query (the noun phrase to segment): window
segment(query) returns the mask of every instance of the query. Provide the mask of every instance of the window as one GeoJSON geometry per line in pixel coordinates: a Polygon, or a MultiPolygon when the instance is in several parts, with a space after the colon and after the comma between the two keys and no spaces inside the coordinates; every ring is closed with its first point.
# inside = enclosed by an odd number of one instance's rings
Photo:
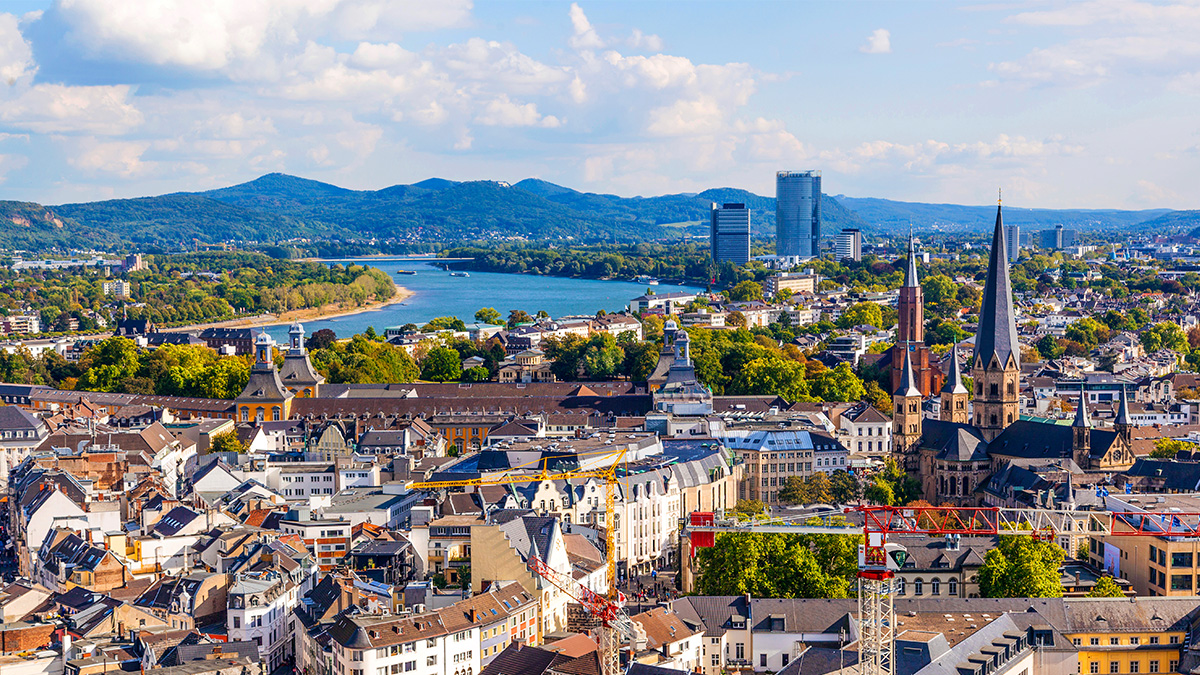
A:
{"type": "Polygon", "coordinates": [[[1101,643],[1098,637],[1091,637],[1089,642],[1091,646],[1097,646],[1101,643]]]}
{"type": "Polygon", "coordinates": [[[1160,660],[1149,660],[1149,667],[1148,672],[1152,673],[1156,673],[1160,672],[1159,669],[1160,660]]]}
{"type": "Polygon", "coordinates": [[[788,664],[790,655],[787,653],[783,653],[782,656],[782,665],[785,666],[788,664]]]}
{"type": "Polygon", "coordinates": [[[415,671],[417,662],[414,659],[413,661],[409,661],[404,664],[404,672],[415,671]]]}
{"type": "Polygon", "coordinates": [[[1171,566],[1176,567],[1192,567],[1193,555],[1191,552],[1173,552],[1171,555],[1171,566]]]}
{"type": "Polygon", "coordinates": [[[1111,674],[1120,672],[1120,661],[1109,661],[1109,673],[1111,674]]]}
{"type": "Polygon", "coordinates": [[[735,643],[735,658],[740,661],[745,660],[745,648],[744,643],[735,643]]]}
{"type": "Polygon", "coordinates": [[[1080,638],[1073,638],[1072,643],[1073,641],[1073,645],[1077,647],[1082,645],[1082,643],[1080,638]]]}
{"type": "Polygon", "coordinates": [[[427,660],[427,666],[435,666],[437,663],[437,655],[432,655],[427,657],[426,662],[427,660]]]}
{"type": "Polygon", "coordinates": [[[719,666],[719,657],[716,653],[711,656],[711,667],[715,667],[719,666]]]}
{"type": "Polygon", "coordinates": [[[923,591],[923,581],[920,579],[916,579],[913,584],[914,590],[914,595],[921,595],[923,591]]]}
{"type": "Polygon", "coordinates": [[[1131,660],[1129,664],[1129,673],[1140,673],[1140,661],[1131,660]]]}
{"type": "Polygon", "coordinates": [[[764,669],[767,665],[767,655],[764,653],[760,653],[760,667],[764,667],[764,669]]]}
{"type": "Polygon", "coordinates": [[[1109,644],[1112,645],[1119,645],[1119,638],[1117,637],[1111,637],[1110,640],[1109,644]]]}
{"type": "Polygon", "coordinates": [[[932,580],[930,585],[931,587],[931,595],[940,595],[940,580],[935,579],[932,580]]]}
{"type": "Polygon", "coordinates": [[[1170,635],[1169,640],[1170,644],[1178,644],[1179,642],[1179,636],[1177,635],[1170,635]]]}
{"type": "Polygon", "coordinates": [[[234,616],[233,619],[233,628],[240,628],[241,626],[241,618],[238,616],[234,616]]]}
{"type": "Polygon", "coordinates": [[[1156,636],[1151,636],[1149,639],[1149,643],[1153,645],[1155,645],[1160,644],[1160,640],[1159,636],[1155,635],[1156,636]]]}
{"type": "Polygon", "coordinates": [[[1132,645],[1139,645],[1140,643],[1140,637],[1136,636],[1132,636],[1129,640],[1129,644],[1132,645]]]}
{"type": "Polygon", "coordinates": [[[1095,661],[1090,662],[1090,667],[1089,672],[1093,674],[1098,674],[1100,671],[1100,663],[1095,661]]]}
{"type": "Polygon", "coordinates": [[[955,578],[948,581],[948,591],[950,596],[958,597],[958,582],[955,578]]]}
{"type": "Polygon", "coordinates": [[[1179,665],[1179,660],[1170,660],[1169,665],[1168,672],[1174,672],[1178,671],[1179,665]]]}

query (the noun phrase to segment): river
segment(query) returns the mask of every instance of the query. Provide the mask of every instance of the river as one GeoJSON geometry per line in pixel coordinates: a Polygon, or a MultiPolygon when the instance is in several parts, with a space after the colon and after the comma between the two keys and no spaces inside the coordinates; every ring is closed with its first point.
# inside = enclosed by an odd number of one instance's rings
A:
{"type": "MultiPolygon", "coordinates": [[[[398,285],[411,291],[413,295],[398,303],[378,309],[335,318],[304,322],[307,335],[324,328],[332,329],[340,339],[364,332],[371,325],[381,334],[387,327],[412,323],[420,325],[438,316],[457,316],[467,323],[473,323],[475,311],[483,307],[493,307],[506,318],[512,309],[522,309],[533,315],[544,310],[554,317],[573,315],[592,315],[601,309],[611,312],[622,311],[633,298],[643,295],[649,286],[629,281],[612,281],[469,271],[469,277],[451,277],[448,272],[431,265],[439,259],[398,257],[394,258],[328,259],[320,261],[329,264],[350,262],[372,266],[391,275],[398,285]],[[415,275],[395,274],[399,270],[416,271],[415,275]]],[[[665,285],[653,286],[655,292],[702,291],[697,287],[665,285]]],[[[267,330],[278,342],[287,342],[287,326],[272,326],[267,330]]]]}

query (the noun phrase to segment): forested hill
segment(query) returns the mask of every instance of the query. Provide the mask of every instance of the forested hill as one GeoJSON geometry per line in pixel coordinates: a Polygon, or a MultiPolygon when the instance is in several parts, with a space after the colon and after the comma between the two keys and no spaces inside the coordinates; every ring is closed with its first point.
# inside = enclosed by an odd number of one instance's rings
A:
{"type": "MultiPolygon", "coordinates": [[[[106,249],[175,250],[201,242],[272,242],[300,238],[388,242],[392,251],[401,246],[426,247],[463,242],[516,238],[597,243],[679,239],[684,234],[706,235],[711,203],[742,202],[751,209],[754,233],[772,236],[775,224],[775,199],[734,188],[714,188],[702,192],[640,197],[587,193],[533,178],[511,184],[494,181],[457,182],[438,178],[371,191],[352,190],[317,181],[275,173],[241,184],[215,190],[45,207],[38,204],[0,201],[0,248],[45,251],[90,247],[106,249]]],[[[827,237],[848,226],[872,232],[892,232],[911,223],[918,229],[966,230],[987,228],[994,219],[994,207],[923,204],[825,195],[822,202],[823,229],[827,237]]],[[[1125,228],[1171,213],[1167,211],[1061,211],[1006,208],[1006,222],[1034,227],[1062,224],[1080,229],[1125,228]]]]}
{"type": "MultiPolygon", "coordinates": [[[[974,231],[988,231],[995,225],[996,205],[978,206],[905,202],[874,198],[856,198],[839,195],[836,199],[874,226],[891,230],[897,228],[905,231],[911,223],[919,232],[934,229],[953,232],[974,231]]],[[[1006,204],[1003,210],[1004,223],[1032,231],[1052,228],[1058,225],[1084,231],[1110,231],[1136,228],[1142,230],[1141,224],[1172,212],[1167,209],[1153,209],[1133,211],[1117,210],[1059,209],[1022,208],[1006,204]]]]}

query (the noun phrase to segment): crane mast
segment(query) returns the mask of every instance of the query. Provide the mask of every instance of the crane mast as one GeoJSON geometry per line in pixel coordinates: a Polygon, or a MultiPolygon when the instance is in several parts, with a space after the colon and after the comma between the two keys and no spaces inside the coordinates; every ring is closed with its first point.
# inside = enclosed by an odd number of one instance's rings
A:
{"type": "Polygon", "coordinates": [[[714,546],[717,533],[742,533],[836,534],[863,537],[859,550],[858,597],[860,635],[858,672],[862,675],[894,675],[893,651],[895,638],[894,585],[895,572],[903,567],[907,554],[903,547],[887,539],[892,534],[961,535],[978,536],[1029,535],[1049,541],[1061,535],[1175,537],[1200,538],[1200,512],[1087,511],[986,507],[917,507],[860,506],[846,508],[840,513],[814,517],[739,520],[712,512],[693,512],[685,526],[694,549],[714,546]],[[861,518],[862,525],[848,523],[845,517],[854,514],[861,518]]]}

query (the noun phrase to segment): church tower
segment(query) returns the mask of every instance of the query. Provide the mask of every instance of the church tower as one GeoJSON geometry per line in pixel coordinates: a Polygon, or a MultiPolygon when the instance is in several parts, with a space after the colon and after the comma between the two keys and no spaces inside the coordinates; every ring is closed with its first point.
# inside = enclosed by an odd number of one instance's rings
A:
{"type": "Polygon", "coordinates": [[[1020,356],[1010,282],[1001,207],[998,203],[997,213],[972,362],[972,374],[975,389],[974,404],[974,424],[981,432],[985,440],[992,441],[1004,428],[1018,420],[1020,356]]]}
{"type": "Polygon", "coordinates": [[[919,391],[926,397],[933,395],[941,385],[942,373],[933,365],[930,351],[924,340],[923,292],[919,282],[914,241],[910,233],[907,254],[907,262],[903,284],[899,290],[898,309],[897,340],[891,351],[891,382],[893,392],[903,385],[903,367],[906,357],[911,360],[914,380],[919,391]]]}
{"type": "Polygon", "coordinates": [[[964,384],[961,368],[958,357],[958,345],[954,344],[950,353],[950,372],[940,392],[940,420],[948,422],[964,424],[969,424],[968,407],[967,409],[969,392],[964,384]]]}
{"type": "Polygon", "coordinates": [[[1092,427],[1088,410],[1086,392],[1081,383],[1080,398],[1072,428],[1072,456],[1075,463],[1085,470],[1089,468],[1091,452],[1090,444],[1092,427]]]}
{"type": "Polygon", "coordinates": [[[1119,405],[1118,413],[1114,421],[1114,426],[1115,430],[1119,436],[1125,443],[1128,448],[1132,449],[1132,441],[1133,425],[1129,416],[1128,407],[1128,397],[1126,388],[1122,385],[1121,395],[1119,405]]]}
{"type": "Polygon", "coordinates": [[[325,382],[325,378],[315,371],[308,356],[304,341],[304,327],[298,322],[291,325],[289,329],[289,348],[284,357],[284,362],[280,372],[280,377],[284,386],[297,397],[306,398],[316,398],[319,394],[319,386],[325,382]]]}
{"type": "Polygon", "coordinates": [[[894,393],[893,402],[895,410],[893,420],[893,448],[895,453],[902,458],[905,469],[911,472],[917,471],[918,456],[917,452],[922,432],[922,406],[923,396],[916,383],[911,358],[906,350],[904,360],[902,384],[894,393]]]}
{"type": "Polygon", "coordinates": [[[283,386],[273,360],[274,342],[264,329],[255,340],[255,362],[251,369],[249,380],[241,395],[235,399],[235,405],[237,421],[246,422],[280,421],[288,419],[294,394],[283,386]]]}

